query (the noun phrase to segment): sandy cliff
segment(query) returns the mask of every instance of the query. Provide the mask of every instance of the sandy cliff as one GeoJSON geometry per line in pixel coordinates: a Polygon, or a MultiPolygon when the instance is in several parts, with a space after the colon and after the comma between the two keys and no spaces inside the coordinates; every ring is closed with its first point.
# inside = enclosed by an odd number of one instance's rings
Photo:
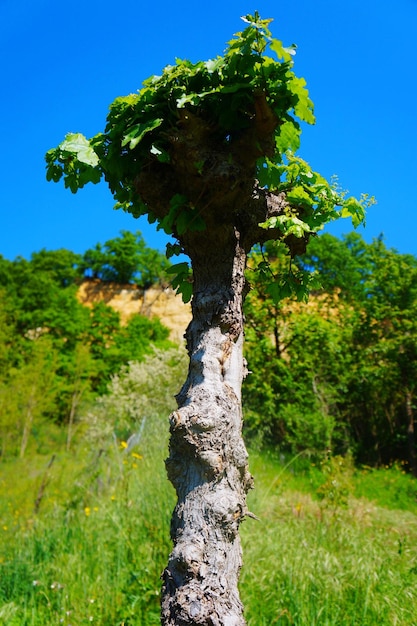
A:
{"type": "Polygon", "coordinates": [[[122,285],[114,283],[107,283],[94,279],[83,281],[78,290],[78,300],[86,306],[91,306],[95,303],[102,301],[110,306],[120,314],[122,323],[125,323],[130,316],[138,313],[150,317],[158,317],[166,327],[170,329],[170,336],[172,340],[178,342],[182,341],[185,330],[191,318],[191,309],[189,304],[184,304],[171,288],[154,287],[144,290],[134,285],[122,285]]]}

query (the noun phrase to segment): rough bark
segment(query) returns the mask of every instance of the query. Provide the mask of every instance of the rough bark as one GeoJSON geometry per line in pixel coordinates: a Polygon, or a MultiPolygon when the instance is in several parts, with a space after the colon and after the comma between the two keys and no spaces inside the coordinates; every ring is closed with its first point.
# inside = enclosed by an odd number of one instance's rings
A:
{"type": "Polygon", "coordinates": [[[166,464],[169,477],[177,492],[178,500],[173,516],[171,532],[174,545],[163,579],[162,623],[166,626],[200,625],[215,626],[241,626],[245,623],[237,587],[241,561],[241,550],[238,529],[246,513],[246,494],[252,485],[252,478],[248,470],[247,454],[242,437],[241,384],[246,371],[242,354],[243,338],[243,319],[244,273],[246,254],[235,230],[226,229],[220,251],[217,242],[201,241],[192,252],[194,278],[193,317],[186,334],[190,363],[187,380],[177,398],[179,408],[170,417],[171,431],[170,454],[166,464]]]}
{"type": "Polygon", "coordinates": [[[185,233],[173,232],[192,262],[193,278],[192,320],[186,332],[187,348],[190,359],[188,378],[177,397],[178,409],[170,417],[170,453],[166,463],[168,476],[176,490],[178,500],[172,517],[171,534],[174,546],[163,575],[162,626],[245,626],[237,585],[241,564],[239,526],[247,514],[246,495],[252,485],[242,433],[241,386],[245,373],[243,354],[243,302],[245,291],[244,271],[248,252],[254,244],[280,237],[280,233],[263,229],[258,225],[270,217],[281,213],[287,205],[284,194],[275,195],[259,187],[256,180],[256,160],[262,155],[274,150],[274,132],[277,122],[267,104],[265,94],[256,94],[252,121],[248,128],[230,141],[220,135],[218,129],[191,111],[182,110],[177,126],[168,138],[171,146],[169,163],[152,162],[135,179],[136,191],[160,221],[168,215],[171,200],[177,193],[186,196],[189,205],[204,220],[206,228],[202,233],[189,228],[185,233]]]}

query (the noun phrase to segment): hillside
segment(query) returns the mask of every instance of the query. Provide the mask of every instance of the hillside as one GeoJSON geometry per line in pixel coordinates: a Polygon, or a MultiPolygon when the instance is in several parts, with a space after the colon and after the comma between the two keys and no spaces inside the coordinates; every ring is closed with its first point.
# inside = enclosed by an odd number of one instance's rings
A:
{"type": "MultiPolygon", "coordinates": [[[[276,299],[276,288],[271,291],[270,276],[262,274],[262,252],[254,252],[247,270],[251,289],[245,301],[245,355],[251,375],[246,378],[242,396],[245,413],[245,435],[250,440],[294,454],[306,450],[319,457],[329,450],[336,454],[352,454],[356,463],[378,466],[399,462],[417,476],[415,436],[417,337],[417,259],[388,250],[380,240],[367,245],[359,235],[352,234],[341,241],[327,234],[310,242],[309,253],[297,261],[300,267],[315,271],[321,276],[322,292],[314,290],[308,303],[276,299]]],[[[78,255],[68,250],[34,252],[29,261],[21,258],[11,261],[0,258],[0,456],[23,455],[41,424],[55,423],[65,427],[77,419],[83,405],[106,393],[109,381],[130,361],[141,362],[155,350],[167,351],[172,341],[184,347],[183,336],[191,316],[190,308],[171,289],[153,286],[168,284],[167,258],[146,246],[140,235],[124,232],[122,236],[78,255]]],[[[275,277],[281,277],[283,258],[272,255],[275,277]]]]}
{"type": "Polygon", "coordinates": [[[112,282],[104,282],[98,279],[87,279],[81,283],[78,292],[78,300],[83,304],[90,307],[95,303],[102,301],[120,314],[122,324],[125,324],[132,314],[140,314],[152,318],[157,317],[170,331],[170,339],[176,342],[181,342],[185,331],[191,317],[191,309],[189,304],[184,304],[181,298],[169,287],[165,288],[158,286],[144,289],[134,284],[127,284],[123,285],[112,282]]]}

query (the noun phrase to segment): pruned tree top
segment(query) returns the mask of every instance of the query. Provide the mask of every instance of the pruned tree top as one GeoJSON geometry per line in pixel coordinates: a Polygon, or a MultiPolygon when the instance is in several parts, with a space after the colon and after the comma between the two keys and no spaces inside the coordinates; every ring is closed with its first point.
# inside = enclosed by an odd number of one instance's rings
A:
{"type": "MultiPolygon", "coordinates": [[[[293,70],[295,46],[286,47],[272,36],[269,26],[272,19],[263,19],[257,13],[242,18],[246,25],[228,44],[223,56],[195,63],[177,58],[174,65],[166,66],[161,75],[148,78],[137,93],[115,99],[111,105],[104,131],[87,140],[82,134],[68,134],[61,144],[47,153],[47,179],[57,181],[63,177],[65,185],[75,192],[89,182],[97,183],[104,177],[115,199],[117,206],[137,217],[145,215],[178,241],[167,246],[169,255],[184,252],[189,255],[195,240],[192,233],[218,231],[221,224],[238,227],[245,250],[268,240],[283,241],[289,249],[289,258],[304,251],[307,240],[328,222],[339,217],[351,217],[355,227],[364,220],[364,207],[373,200],[364,195],[360,200],[349,198],[337,187],[312,170],[308,163],[295,155],[300,143],[301,123],[313,124],[315,119],[305,80],[296,76],[293,70]]],[[[286,277],[273,290],[277,298],[290,291],[302,298],[307,291],[310,277],[296,275],[290,265],[286,277]]],[[[188,300],[192,295],[185,268],[181,263],[174,283],[188,300]]]]}

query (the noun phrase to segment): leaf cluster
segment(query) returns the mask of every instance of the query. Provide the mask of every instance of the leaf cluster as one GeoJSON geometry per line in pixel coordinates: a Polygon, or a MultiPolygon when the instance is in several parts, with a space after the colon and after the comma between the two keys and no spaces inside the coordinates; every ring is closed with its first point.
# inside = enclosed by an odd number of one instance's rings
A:
{"type": "Polygon", "coordinates": [[[298,148],[301,121],[314,123],[313,106],[303,79],[297,78],[292,70],[295,47],[285,48],[279,40],[273,38],[269,29],[270,20],[261,20],[257,14],[245,18],[246,28],[231,40],[223,56],[195,63],[177,58],[175,64],[166,66],[160,76],[154,76],[144,81],[143,86],[137,93],[115,99],[110,108],[104,133],[100,133],[89,140],[80,134],[69,134],[59,146],[46,154],[47,178],[56,182],[63,177],[65,185],[74,192],[89,182],[97,183],[104,176],[116,200],[117,205],[137,216],[151,211],[137,194],[134,185],[135,176],[153,161],[169,163],[171,159],[171,138],[186,111],[194,112],[213,129],[213,136],[221,143],[231,143],[238,138],[241,132],[249,127],[254,115],[254,95],[264,93],[279,125],[276,138],[279,153],[298,148]]]}
{"type": "Polygon", "coordinates": [[[140,231],[133,232],[122,230],[120,236],[109,240],[102,244],[98,243],[92,248],[87,250],[83,255],[79,267],[80,271],[87,277],[96,278],[106,282],[114,282],[120,284],[133,283],[145,289],[159,283],[164,284],[167,280],[166,273],[171,264],[165,256],[145,243],[140,231]]]}
{"type": "MultiPolygon", "coordinates": [[[[273,37],[270,28],[271,19],[263,19],[257,13],[243,17],[245,28],[233,37],[223,54],[207,61],[194,62],[179,59],[164,68],[161,75],[148,78],[139,91],[124,97],[117,97],[111,105],[104,131],[89,139],[80,134],[69,134],[61,144],[46,154],[47,178],[56,182],[62,178],[66,187],[75,192],[89,182],[96,183],[104,177],[116,201],[116,207],[128,211],[135,217],[145,215],[167,233],[181,240],[184,233],[204,230],[208,227],[198,200],[206,193],[204,182],[212,165],[213,147],[229,165],[248,160],[249,170],[245,171],[244,178],[253,177],[253,187],[259,186],[277,194],[285,192],[289,208],[283,215],[275,215],[260,224],[269,232],[263,237],[285,241],[292,257],[305,249],[305,242],[328,222],[341,217],[351,217],[355,228],[364,220],[366,207],[373,203],[373,198],[349,198],[333,184],[312,170],[308,163],[295,156],[300,144],[301,127],[303,123],[313,124],[315,120],[312,103],[304,79],[295,75],[293,68],[296,46],[285,47],[281,41],[273,37]],[[194,143],[210,146],[211,157],[203,152],[194,158],[193,151],[189,150],[191,161],[186,170],[178,168],[178,144],[186,140],[184,130],[190,127],[194,143]],[[138,184],[138,178],[156,172],[159,176],[149,184],[160,189],[160,200],[164,205],[164,210],[157,210],[138,184]],[[190,171],[195,179],[201,178],[201,192],[192,200],[187,193],[185,179],[164,196],[164,186],[173,173],[183,179],[188,178],[188,192],[190,188],[190,171]]],[[[184,273],[177,275],[176,281],[180,287],[186,278],[184,273]]],[[[274,286],[276,298],[286,291],[274,286]]],[[[181,291],[189,292],[187,285],[181,291]]]]}

